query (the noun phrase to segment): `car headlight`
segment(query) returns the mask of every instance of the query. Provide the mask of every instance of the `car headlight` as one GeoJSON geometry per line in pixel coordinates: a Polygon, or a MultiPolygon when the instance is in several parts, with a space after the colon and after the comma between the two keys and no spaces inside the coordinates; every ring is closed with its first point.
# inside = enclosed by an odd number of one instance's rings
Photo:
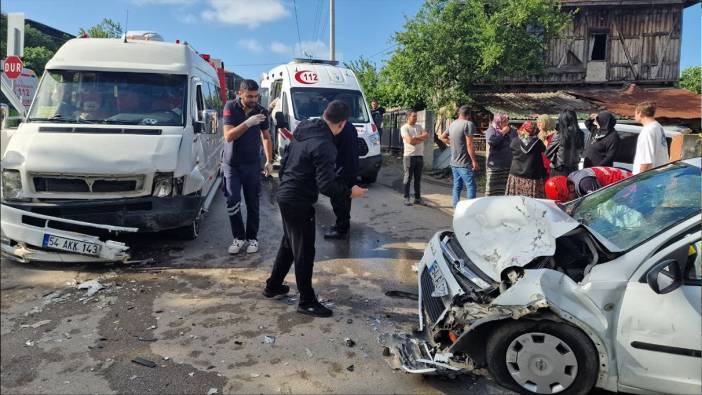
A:
{"type": "Polygon", "coordinates": [[[17,170],[6,169],[2,171],[2,197],[9,200],[14,199],[20,199],[22,196],[22,189],[20,172],[17,170]]]}
{"type": "Polygon", "coordinates": [[[160,175],[158,173],[154,179],[154,184],[152,196],[157,197],[167,197],[172,195],[173,191],[173,180],[172,175],[160,175]]]}

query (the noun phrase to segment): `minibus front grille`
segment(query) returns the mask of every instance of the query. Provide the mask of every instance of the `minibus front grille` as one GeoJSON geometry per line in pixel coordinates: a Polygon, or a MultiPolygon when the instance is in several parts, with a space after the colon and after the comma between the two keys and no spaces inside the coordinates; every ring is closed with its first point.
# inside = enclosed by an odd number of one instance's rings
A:
{"type": "Polygon", "coordinates": [[[33,176],[33,184],[36,192],[61,193],[106,193],[135,192],[140,191],[143,187],[144,176],[122,178],[118,179],[110,178],[85,177],[79,176],[67,177],[63,176],[61,177],[45,175],[33,176]]]}

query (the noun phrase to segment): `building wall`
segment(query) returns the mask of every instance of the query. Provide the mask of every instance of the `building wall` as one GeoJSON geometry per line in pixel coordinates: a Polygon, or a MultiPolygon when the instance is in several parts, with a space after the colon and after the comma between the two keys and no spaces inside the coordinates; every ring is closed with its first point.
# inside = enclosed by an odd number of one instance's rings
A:
{"type": "Polygon", "coordinates": [[[672,83],[678,81],[681,33],[682,4],[668,4],[656,6],[645,5],[627,6],[599,6],[581,7],[577,13],[572,24],[562,38],[550,42],[545,61],[545,75],[527,79],[532,83],[564,83],[569,84],[622,82],[626,81],[642,82],[672,83]],[[593,33],[607,34],[606,43],[606,62],[590,61],[591,47],[595,41],[593,33]]]}

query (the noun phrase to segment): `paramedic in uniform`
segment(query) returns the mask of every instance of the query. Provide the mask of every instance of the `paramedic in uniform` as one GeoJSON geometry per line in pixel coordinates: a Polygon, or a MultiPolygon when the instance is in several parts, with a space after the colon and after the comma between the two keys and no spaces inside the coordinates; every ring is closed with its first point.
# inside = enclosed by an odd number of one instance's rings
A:
{"type": "Polygon", "coordinates": [[[227,203],[227,209],[234,240],[227,250],[231,254],[237,254],[247,244],[246,253],[254,253],[258,251],[257,235],[259,227],[259,203],[261,171],[260,150],[262,142],[263,144],[266,160],[263,173],[267,176],[272,173],[272,145],[269,130],[269,120],[267,110],[258,104],[258,83],[248,79],[241,82],[237,99],[228,101],[224,108],[223,117],[225,142],[222,162],[223,188],[227,203]],[[242,188],[246,205],[247,219],[245,228],[241,212],[241,194],[242,188]]]}

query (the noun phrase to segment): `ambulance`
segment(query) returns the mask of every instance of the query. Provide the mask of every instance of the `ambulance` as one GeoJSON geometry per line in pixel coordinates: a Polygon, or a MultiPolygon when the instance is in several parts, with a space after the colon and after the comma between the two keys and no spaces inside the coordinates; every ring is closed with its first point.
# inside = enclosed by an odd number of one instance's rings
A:
{"type": "Polygon", "coordinates": [[[278,66],[262,76],[260,86],[262,104],[268,107],[272,115],[273,127],[276,131],[274,141],[278,157],[282,157],[283,152],[289,143],[298,124],[303,120],[321,117],[328,103],[334,100],[342,100],[351,107],[351,116],[349,120],[356,128],[361,182],[368,183],[375,182],[382,162],[378,129],[373,120],[360,84],[352,70],[338,66],[338,62],[333,61],[306,59],[296,59],[289,63],[278,66]]]}

